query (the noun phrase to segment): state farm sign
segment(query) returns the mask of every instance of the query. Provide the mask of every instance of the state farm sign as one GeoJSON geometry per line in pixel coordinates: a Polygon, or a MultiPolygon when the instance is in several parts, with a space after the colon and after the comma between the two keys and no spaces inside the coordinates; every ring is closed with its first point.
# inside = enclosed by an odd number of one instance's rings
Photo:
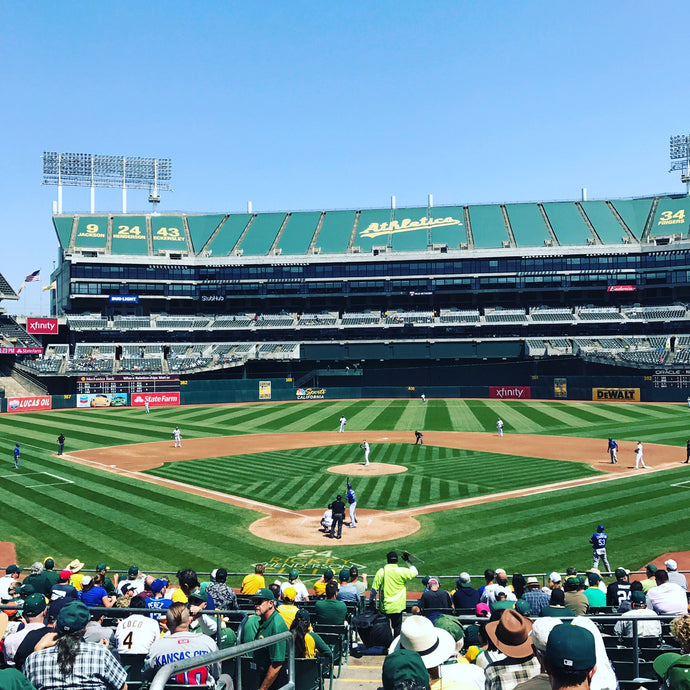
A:
{"type": "Polygon", "coordinates": [[[496,399],[531,399],[531,387],[527,386],[489,386],[489,398],[496,399]]]}
{"type": "Polygon", "coordinates": [[[58,333],[58,320],[55,318],[41,318],[27,317],[27,333],[46,334],[54,334],[58,333]]]}
{"type": "Polygon", "coordinates": [[[34,397],[8,398],[8,402],[7,413],[18,413],[51,410],[52,400],[50,396],[41,396],[39,397],[34,397]]]}
{"type": "Polygon", "coordinates": [[[146,401],[151,406],[180,405],[180,392],[163,392],[161,393],[137,393],[132,395],[132,406],[145,406],[146,401]]]}

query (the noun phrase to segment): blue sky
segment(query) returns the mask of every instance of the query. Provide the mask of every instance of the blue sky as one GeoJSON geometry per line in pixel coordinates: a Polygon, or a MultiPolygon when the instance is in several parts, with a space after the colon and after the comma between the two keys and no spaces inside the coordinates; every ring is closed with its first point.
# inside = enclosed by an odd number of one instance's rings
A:
{"type": "MultiPolygon", "coordinates": [[[[399,205],[424,205],[430,192],[437,204],[576,199],[585,186],[591,199],[685,191],[677,173],[669,174],[668,136],[690,132],[685,34],[690,12],[688,3],[508,1],[480,2],[255,2],[120,2],[7,2],[0,9],[0,84],[3,102],[1,135],[3,160],[0,212],[3,253],[0,270],[16,289],[26,275],[40,267],[45,286],[59,247],[50,220],[57,188],[41,186],[41,155],[44,150],[173,158],[173,193],[164,193],[160,210],[242,212],[251,199],[254,211],[386,207],[394,194],[399,205]]],[[[47,311],[47,294],[35,283],[26,287],[20,303],[4,303],[11,313],[47,311]]],[[[89,189],[64,188],[64,212],[89,212],[89,189]]],[[[119,212],[120,192],[96,190],[96,211],[119,212]]],[[[129,211],[148,210],[145,192],[129,192],[129,211]]]]}

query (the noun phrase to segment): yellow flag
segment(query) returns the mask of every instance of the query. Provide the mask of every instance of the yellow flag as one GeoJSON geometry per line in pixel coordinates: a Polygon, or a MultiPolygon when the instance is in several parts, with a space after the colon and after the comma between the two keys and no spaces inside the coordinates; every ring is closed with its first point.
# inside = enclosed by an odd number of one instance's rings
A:
{"type": "Polygon", "coordinates": [[[53,281],[50,285],[42,287],[42,291],[56,290],[56,281],[53,281]]]}

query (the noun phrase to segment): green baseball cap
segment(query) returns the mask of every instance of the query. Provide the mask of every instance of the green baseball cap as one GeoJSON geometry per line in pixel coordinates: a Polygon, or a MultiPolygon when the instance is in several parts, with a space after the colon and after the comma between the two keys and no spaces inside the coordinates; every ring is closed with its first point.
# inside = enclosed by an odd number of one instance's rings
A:
{"type": "Polygon", "coordinates": [[[382,672],[382,681],[384,690],[393,690],[400,681],[414,680],[422,684],[425,688],[429,688],[429,673],[425,667],[421,656],[418,652],[400,647],[395,651],[387,655],[384,660],[382,672]]]}
{"type": "Polygon", "coordinates": [[[29,596],[25,599],[22,614],[26,618],[32,618],[41,614],[46,608],[46,603],[45,598],[42,594],[34,593],[29,596]]]}
{"type": "Polygon", "coordinates": [[[288,575],[288,579],[292,581],[298,578],[299,578],[300,574],[299,570],[295,569],[291,569],[288,575]]]}
{"type": "MultiPolygon", "coordinates": [[[[686,655],[682,655],[667,666],[663,678],[667,687],[671,690],[690,690],[690,656],[686,655]]],[[[655,672],[657,668],[657,662],[661,657],[674,656],[678,656],[671,654],[663,654],[655,660],[654,665],[655,672]]]]}
{"type": "Polygon", "coordinates": [[[329,580],[333,578],[334,577],[334,573],[332,569],[331,568],[327,568],[324,572],[323,576],[325,580],[329,580]]]}
{"type": "Polygon", "coordinates": [[[253,601],[265,601],[263,600],[272,601],[276,601],[272,591],[267,588],[260,588],[253,596],[253,601]]]}
{"type": "Polygon", "coordinates": [[[84,629],[90,620],[89,610],[83,602],[77,601],[72,601],[60,609],[58,614],[56,627],[59,632],[65,632],[69,633],[84,629]]]}
{"type": "Polygon", "coordinates": [[[549,635],[545,653],[545,657],[551,669],[555,670],[576,671],[590,671],[596,664],[595,640],[593,634],[588,630],[575,625],[561,624],[553,628],[549,635]]]}
{"type": "Polygon", "coordinates": [[[660,678],[665,679],[666,672],[670,667],[672,665],[682,658],[680,654],[676,653],[665,653],[656,657],[653,662],[653,667],[655,672],[660,678]]]}
{"type": "Polygon", "coordinates": [[[340,570],[339,575],[339,579],[342,581],[349,581],[350,577],[350,573],[348,568],[344,568],[340,570]]]}

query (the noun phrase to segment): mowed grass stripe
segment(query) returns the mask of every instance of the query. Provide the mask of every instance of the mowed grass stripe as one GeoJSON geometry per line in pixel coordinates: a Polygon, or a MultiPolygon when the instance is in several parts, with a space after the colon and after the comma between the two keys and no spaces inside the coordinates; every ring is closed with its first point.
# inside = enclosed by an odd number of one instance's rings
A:
{"type": "Polygon", "coordinates": [[[451,423],[451,430],[456,431],[469,431],[478,432],[485,431],[485,427],[475,415],[471,407],[463,400],[447,400],[446,403],[451,423]]]}

